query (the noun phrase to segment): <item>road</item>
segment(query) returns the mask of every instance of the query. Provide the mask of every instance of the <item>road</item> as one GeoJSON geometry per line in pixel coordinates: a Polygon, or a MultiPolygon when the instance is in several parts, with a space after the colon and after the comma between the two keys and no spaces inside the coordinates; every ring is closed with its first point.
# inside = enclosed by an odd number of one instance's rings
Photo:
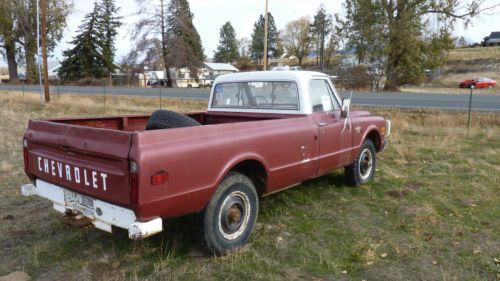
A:
{"type": "MultiPolygon", "coordinates": [[[[353,105],[376,107],[405,108],[420,109],[468,110],[469,96],[466,89],[463,94],[438,94],[406,93],[374,92],[370,93],[364,92],[354,92],[352,98],[353,105]]],[[[128,96],[135,96],[158,97],[160,91],[163,98],[173,98],[207,100],[209,96],[209,89],[185,89],[178,88],[174,89],[142,88],[133,88],[117,87],[109,88],[85,86],[65,86],[55,87],[55,86],[50,88],[52,93],[88,95],[105,95],[128,96]]],[[[489,94],[477,94],[480,90],[475,90],[476,94],[473,94],[472,107],[472,111],[500,112],[500,96],[489,94]]],[[[39,91],[39,86],[33,85],[22,86],[20,85],[0,85],[0,90],[19,91],[34,92],[39,91]]],[[[349,92],[342,92],[339,94],[343,97],[349,96],[349,92]]]]}

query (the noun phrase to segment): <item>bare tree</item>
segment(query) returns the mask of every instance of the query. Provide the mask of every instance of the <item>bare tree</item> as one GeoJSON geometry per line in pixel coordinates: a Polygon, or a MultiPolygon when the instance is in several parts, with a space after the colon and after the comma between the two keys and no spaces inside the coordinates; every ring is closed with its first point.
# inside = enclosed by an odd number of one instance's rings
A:
{"type": "Polygon", "coordinates": [[[138,14],[143,16],[136,24],[135,29],[132,35],[133,40],[137,40],[135,53],[139,52],[152,54],[152,50],[159,46],[161,50],[161,57],[167,77],[167,86],[172,88],[172,78],[169,69],[168,57],[169,53],[168,43],[167,15],[166,11],[167,7],[167,0],[161,0],[155,1],[156,5],[153,1],[143,0],[135,0],[139,6],[138,14]]]}
{"type": "Polygon", "coordinates": [[[308,18],[304,17],[295,21],[289,22],[286,26],[282,36],[283,36],[283,40],[288,53],[293,55],[297,57],[299,65],[302,65],[303,58],[307,55],[310,49],[311,39],[310,24],[308,18]]]}

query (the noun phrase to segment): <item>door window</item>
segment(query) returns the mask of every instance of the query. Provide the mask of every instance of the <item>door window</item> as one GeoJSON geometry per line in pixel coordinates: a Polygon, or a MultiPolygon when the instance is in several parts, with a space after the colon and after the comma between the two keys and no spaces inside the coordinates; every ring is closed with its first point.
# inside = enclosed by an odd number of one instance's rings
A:
{"type": "Polygon", "coordinates": [[[313,112],[318,112],[329,111],[333,110],[333,106],[331,98],[331,93],[328,85],[326,81],[322,79],[312,79],[309,84],[309,88],[310,100],[313,112]]]}

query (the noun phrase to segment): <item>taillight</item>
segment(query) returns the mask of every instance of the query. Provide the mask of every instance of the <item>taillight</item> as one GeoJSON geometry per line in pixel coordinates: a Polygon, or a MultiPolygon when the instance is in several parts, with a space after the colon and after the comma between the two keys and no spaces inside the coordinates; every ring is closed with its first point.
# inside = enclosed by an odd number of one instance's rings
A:
{"type": "Polygon", "coordinates": [[[151,184],[154,185],[160,185],[168,181],[169,176],[167,172],[162,170],[157,172],[153,175],[152,174],[151,180],[151,184]]]}
{"type": "Polygon", "coordinates": [[[132,204],[138,204],[139,190],[138,191],[139,179],[138,173],[139,171],[139,167],[137,163],[131,160],[130,165],[130,200],[132,204]]]}
{"type": "Polygon", "coordinates": [[[27,141],[25,138],[23,141],[23,151],[24,165],[25,171],[28,171],[29,169],[29,160],[27,146],[27,141]]]}

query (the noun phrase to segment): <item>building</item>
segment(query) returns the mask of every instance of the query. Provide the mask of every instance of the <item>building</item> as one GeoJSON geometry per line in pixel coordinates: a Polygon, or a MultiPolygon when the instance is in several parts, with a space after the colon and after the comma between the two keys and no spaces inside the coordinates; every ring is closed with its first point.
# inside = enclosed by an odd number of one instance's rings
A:
{"type": "Polygon", "coordinates": [[[495,46],[500,45],[500,31],[496,31],[498,32],[491,32],[491,34],[483,39],[483,42],[482,42],[484,46],[495,46]]]}
{"type": "Polygon", "coordinates": [[[202,75],[204,79],[214,80],[217,76],[225,74],[234,73],[239,71],[240,70],[230,64],[224,63],[214,63],[204,62],[202,68],[202,75]]]}
{"type": "MultiPolygon", "coordinates": [[[[235,67],[229,64],[223,63],[214,63],[204,62],[201,68],[198,70],[197,77],[192,77],[190,70],[186,67],[180,68],[170,68],[170,74],[173,81],[173,86],[180,88],[189,88],[210,87],[217,76],[230,73],[238,72],[239,70],[235,67]]],[[[145,81],[144,85],[149,86],[166,86],[166,76],[164,71],[145,71],[144,76],[145,81]]]]}

